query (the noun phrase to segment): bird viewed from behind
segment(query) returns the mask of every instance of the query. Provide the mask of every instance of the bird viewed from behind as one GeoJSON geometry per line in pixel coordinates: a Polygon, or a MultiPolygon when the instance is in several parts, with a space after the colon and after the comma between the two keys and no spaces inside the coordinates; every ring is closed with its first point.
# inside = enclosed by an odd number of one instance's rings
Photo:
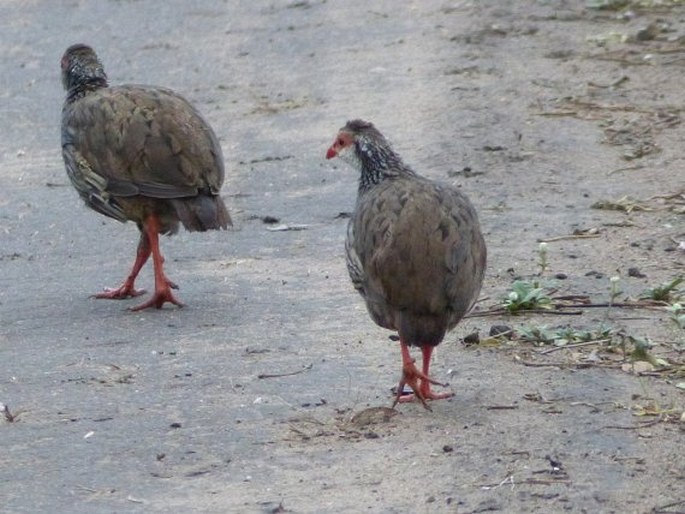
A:
{"type": "Polygon", "coordinates": [[[181,223],[188,231],[205,231],[211,229],[226,229],[232,222],[219,192],[224,180],[224,168],[221,147],[212,129],[196,109],[174,91],[159,87],[133,85],[109,86],[106,73],[94,50],[82,43],[68,47],[61,60],[62,81],[67,94],[62,111],[61,133],[62,153],[68,176],[81,197],[91,209],[121,222],[134,221],[140,230],[136,259],[130,273],[121,286],[93,295],[97,298],[122,299],[146,293],[134,287],[136,276],[152,254],[156,290],[151,298],[131,310],[139,310],[153,306],[160,309],[165,302],[182,306],[170,290],[178,287],[164,274],[162,257],[159,247],[159,235],[176,233],[181,223]]]}
{"type": "Polygon", "coordinates": [[[382,134],[369,122],[354,119],[341,128],[326,155],[327,159],[338,157],[353,165],[360,173],[357,202],[349,223],[346,244],[347,268],[354,287],[365,300],[369,314],[379,326],[399,332],[402,361],[402,375],[393,407],[400,401],[410,401],[417,398],[430,410],[426,401],[449,397],[454,393],[434,393],[430,384],[443,385],[430,377],[429,368],[433,350],[473,306],[479,295],[486,266],[486,248],[475,209],[467,197],[454,187],[432,181],[417,174],[405,164],[382,134]],[[409,346],[420,346],[424,363],[420,372],[409,352],[409,346]],[[401,396],[405,384],[412,388],[414,395],[401,396]]]}

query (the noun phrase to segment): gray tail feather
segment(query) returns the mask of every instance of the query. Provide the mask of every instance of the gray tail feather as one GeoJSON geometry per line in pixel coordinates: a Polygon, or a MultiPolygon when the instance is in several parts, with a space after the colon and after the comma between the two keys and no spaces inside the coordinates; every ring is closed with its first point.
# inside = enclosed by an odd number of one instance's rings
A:
{"type": "Polygon", "coordinates": [[[194,197],[186,198],[172,199],[171,201],[181,222],[187,231],[202,231],[224,229],[232,225],[232,221],[224,203],[220,196],[216,195],[209,196],[200,194],[194,197]]]}
{"type": "Polygon", "coordinates": [[[447,327],[447,321],[444,316],[426,315],[418,315],[402,312],[400,315],[398,332],[402,341],[409,345],[424,346],[436,346],[441,342],[445,335],[447,327]]]}

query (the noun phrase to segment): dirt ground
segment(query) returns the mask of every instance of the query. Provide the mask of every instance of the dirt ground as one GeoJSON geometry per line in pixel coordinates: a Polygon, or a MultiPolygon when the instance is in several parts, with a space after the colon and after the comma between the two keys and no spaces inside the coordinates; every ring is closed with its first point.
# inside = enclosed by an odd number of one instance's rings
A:
{"type": "MultiPolygon", "coordinates": [[[[203,2],[123,0],[2,1],[0,85],[0,402],[8,408],[1,420],[0,512],[186,512],[401,513],[554,512],[685,513],[684,334],[663,305],[635,304],[642,292],[683,274],[684,128],[685,6],[680,2],[639,2],[616,11],[588,8],[602,2],[555,0],[492,0],[203,2]],[[65,48],[76,41],[90,44],[99,52],[112,84],[136,82],[168,86],[184,94],[205,114],[221,139],[228,173],[223,193],[236,224],[229,233],[182,234],[162,240],[167,267],[187,307],[129,313],[126,302],[92,300],[90,294],[119,283],[132,263],[138,231],[87,211],[67,181],[58,145],[62,96],[58,62],[65,48]],[[411,403],[389,411],[400,368],[399,346],[371,321],[346,275],[343,244],[348,214],[354,207],[357,175],[342,163],[326,162],[323,155],[339,127],[355,116],[373,121],[417,172],[461,186],[478,207],[489,250],[488,272],[478,307],[439,347],[431,369],[457,395],[426,410],[411,403]],[[558,305],[550,313],[507,316],[501,305],[518,277],[540,281],[558,305]],[[562,329],[594,334],[586,344],[529,342],[522,335],[562,329]],[[513,340],[487,338],[493,324],[513,327],[513,340]],[[648,339],[651,364],[629,358],[648,339]],[[548,240],[547,265],[539,278],[539,241],[548,240]],[[467,345],[461,339],[477,330],[481,342],[467,345]],[[620,277],[612,294],[609,278],[620,277]]],[[[149,265],[141,274],[141,286],[153,286],[149,265]]]]}

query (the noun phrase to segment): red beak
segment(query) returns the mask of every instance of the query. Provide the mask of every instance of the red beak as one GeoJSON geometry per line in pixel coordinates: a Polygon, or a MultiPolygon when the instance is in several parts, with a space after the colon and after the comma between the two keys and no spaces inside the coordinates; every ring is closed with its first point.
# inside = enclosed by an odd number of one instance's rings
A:
{"type": "Polygon", "coordinates": [[[331,146],[328,150],[326,154],[326,159],[331,159],[337,156],[337,151],[335,150],[333,146],[331,146]]]}

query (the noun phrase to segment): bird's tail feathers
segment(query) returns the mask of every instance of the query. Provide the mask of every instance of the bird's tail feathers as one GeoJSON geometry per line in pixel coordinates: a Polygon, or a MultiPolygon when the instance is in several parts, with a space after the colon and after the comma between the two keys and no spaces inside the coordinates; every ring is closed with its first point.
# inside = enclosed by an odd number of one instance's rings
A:
{"type": "Polygon", "coordinates": [[[445,335],[447,323],[441,316],[431,315],[420,315],[403,312],[399,314],[399,327],[398,331],[401,340],[407,344],[412,344],[422,346],[428,345],[433,346],[438,345],[443,339],[445,335]]]}
{"type": "Polygon", "coordinates": [[[171,200],[178,216],[186,230],[191,231],[201,231],[225,229],[232,225],[231,219],[227,209],[222,199],[217,195],[210,196],[201,194],[195,197],[174,199],[171,200]]]}

